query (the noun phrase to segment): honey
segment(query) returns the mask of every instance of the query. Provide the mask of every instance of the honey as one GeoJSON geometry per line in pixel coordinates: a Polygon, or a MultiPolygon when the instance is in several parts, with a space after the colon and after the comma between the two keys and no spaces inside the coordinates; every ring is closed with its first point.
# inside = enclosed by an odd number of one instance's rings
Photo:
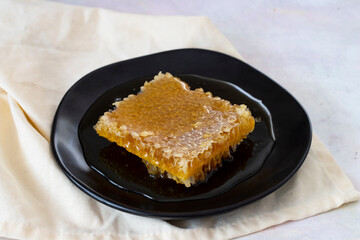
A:
{"type": "Polygon", "coordinates": [[[230,148],[235,148],[254,128],[255,122],[249,109],[244,105],[233,105],[228,101],[214,96],[209,92],[204,92],[201,88],[193,90],[184,82],[168,73],[164,74],[160,73],[151,81],[146,82],[137,95],[130,95],[121,101],[115,102],[116,110],[105,112],[94,127],[98,134],[115,143],[141,158],[145,164],[150,174],[166,176],[188,187],[197,182],[205,179],[208,172],[218,167],[222,159],[230,155],[230,148]]]}

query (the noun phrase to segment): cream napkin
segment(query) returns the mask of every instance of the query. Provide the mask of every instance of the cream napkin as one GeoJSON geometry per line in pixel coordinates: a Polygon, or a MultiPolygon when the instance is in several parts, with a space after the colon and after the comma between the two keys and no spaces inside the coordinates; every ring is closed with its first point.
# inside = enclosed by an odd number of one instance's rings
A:
{"type": "Polygon", "coordinates": [[[182,239],[225,239],[245,235],[287,221],[305,218],[338,207],[347,202],[358,200],[360,195],[316,136],[314,136],[310,152],[304,164],[295,176],[281,188],[263,199],[227,214],[201,219],[182,221],[166,221],[136,216],[118,211],[101,204],[89,197],[72,184],[59,168],[51,154],[49,142],[51,124],[58,103],[69,87],[84,75],[97,68],[110,63],[165,50],[189,47],[211,49],[239,57],[235,49],[211,23],[208,19],[201,17],[168,17],[133,15],[96,9],[68,6],[52,3],[33,1],[6,1],[0,1],[0,184],[0,237],[23,239],[182,239]]]}

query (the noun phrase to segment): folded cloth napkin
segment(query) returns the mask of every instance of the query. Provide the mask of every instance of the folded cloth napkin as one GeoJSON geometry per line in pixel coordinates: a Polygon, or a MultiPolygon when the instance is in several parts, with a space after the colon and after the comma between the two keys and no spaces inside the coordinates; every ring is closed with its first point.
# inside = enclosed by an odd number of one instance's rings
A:
{"type": "Polygon", "coordinates": [[[110,63],[165,50],[190,47],[209,49],[226,53],[236,57],[240,57],[234,48],[211,23],[208,19],[201,17],[171,17],[132,15],[96,9],[69,6],[53,3],[33,1],[16,1],[2,0],[0,4],[0,202],[0,237],[23,239],[168,239],[224,239],[242,236],[287,221],[305,218],[338,207],[347,202],[358,200],[360,195],[316,136],[314,136],[309,154],[300,170],[283,186],[275,192],[260,200],[226,214],[207,218],[179,221],[167,221],[131,215],[108,207],[96,201],[78,189],[63,173],[52,156],[49,143],[51,124],[58,104],[68,88],[84,75],[97,68],[110,63]]]}

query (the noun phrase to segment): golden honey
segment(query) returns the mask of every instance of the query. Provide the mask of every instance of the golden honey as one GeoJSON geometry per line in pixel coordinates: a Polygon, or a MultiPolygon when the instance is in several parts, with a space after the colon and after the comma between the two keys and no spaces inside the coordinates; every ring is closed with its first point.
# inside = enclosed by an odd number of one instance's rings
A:
{"type": "Polygon", "coordinates": [[[228,101],[214,96],[209,92],[204,92],[201,88],[193,90],[184,82],[168,73],[164,74],[160,72],[152,81],[146,82],[137,95],[130,95],[121,101],[115,102],[116,109],[105,113],[94,127],[98,134],[115,143],[141,158],[145,164],[149,173],[155,175],[160,174],[183,184],[188,187],[197,182],[204,180],[208,172],[218,167],[224,157],[228,157],[230,153],[230,148],[235,148],[254,128],[255,122],[249,109],[244,105],[233,105],[228,101]]]}

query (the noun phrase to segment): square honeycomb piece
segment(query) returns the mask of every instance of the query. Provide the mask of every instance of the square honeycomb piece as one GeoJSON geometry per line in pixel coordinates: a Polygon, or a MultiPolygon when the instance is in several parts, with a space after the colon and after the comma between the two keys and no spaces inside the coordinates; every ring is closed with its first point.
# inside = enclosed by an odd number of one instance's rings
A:
{"type": "Polygon", "coordinates": [[[164,74],[160,72],[152,81],[146,82],[137,95],[132,94],[121,101],[115,102],[116,109],[104,113],[94,127],[99,135],[115,143],[141,158],[148,170],[149,174],[170,178],[188,187],[205,179],[207,174],[218,167],[223,159],[230,155],[230,148],[236,149],[237,145],[254,129],[255,121],[246,105],[233,105],[228,101],[214,96],[209,92],[205,92],[200,88],[193,90],[184,82],[168,73],[164,74]]]}

